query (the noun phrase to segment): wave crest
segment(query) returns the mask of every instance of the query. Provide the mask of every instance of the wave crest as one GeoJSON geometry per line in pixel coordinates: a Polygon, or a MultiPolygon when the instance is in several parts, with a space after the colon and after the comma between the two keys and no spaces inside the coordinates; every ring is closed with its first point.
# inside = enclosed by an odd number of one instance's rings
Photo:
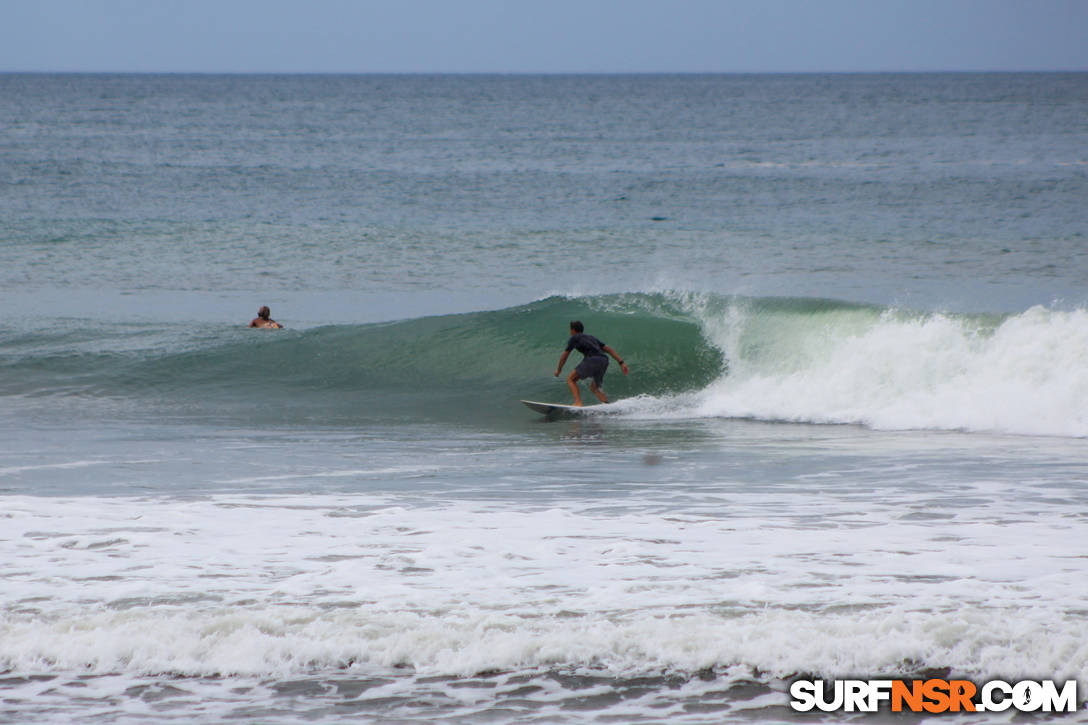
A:
{"type": "Polygon", "coordinates": [[[127,325],[80,326],[9,335],[0,357],[0,396],[73,396],[134,400],[139,408],[162,405],[200,413],[238,413],[280,423],[294,411],[311,419],[356,422],[367,417],[462,420],[467,407],[483,423],[525,415],[513,401],[523,398],[566,400],[566,387],[552,373],[566,338],[568,321],[577,319],[620,352],[632,367],[629,378],[612,369],[605,385],[613,399],[629,399],[622,409],[631,417],[701,418],[718,417],[813,423],[857,424],[879,429],[936,429],[1088,437],[1088,310],[1035,307],[1014,315],[928,313],[810,298],[749,298],[687,293],[628,293],[586,297],[553,297],[506,309],[368,324],[270,332],[226,328],[186,330],[127,325]]]}

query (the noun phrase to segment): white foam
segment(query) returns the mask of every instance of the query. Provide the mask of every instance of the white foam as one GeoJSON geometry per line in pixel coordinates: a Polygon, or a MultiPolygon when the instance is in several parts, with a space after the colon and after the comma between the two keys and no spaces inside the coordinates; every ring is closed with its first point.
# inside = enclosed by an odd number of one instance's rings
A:
{"type": "Polygon", "coordinates": [[[407,477],[419,477],[436,473],[442,469],[438,466],[400,466],[362,469],[357,468],[328,471],[317,471],[302,473],[241,477],[217,480],[213,483],[230,485],[290,481],[329,478],[353,478],[396,475],[407,477]]]}
{"type": "Polygon", "coordinates": [[[908,317],[893,311],[878,316],[865,310],[843,310],[827,314],[770,316],[731,306],[726,312],[698,310],[709,338],[721,348],[729,365],[728,372],[698,395],[660,401],[664,405],[648,406],[647,412],[700,417],[733,417],[816,423],[853,423],[886,430],[922,429],[962,430],[1073,437],[1088,437],[1088,310],[1060,311],[1036,307],[992,325],[974,318],[938,314],[908,317]]]}
{"type": "Polygon", "coordinates": [[[79,460],[69,462],[31,465],[0,467],[0,475],[8,475],[40,470],[57,469],[75,469],[101,465],[112,465],[116,463],[115,461],[105,460],[79,460]]]}
{"type": "Polygon", "coordinates": [[[0,620],[0,667],[16,673],[61,672],[261,676],[350,668],[371,672],[408,664],[420,673],[467,675],[486,670],[544,667],[595,667],[622,673],[743,665],[779,675],[800,671],[847,675],[945,666],[973,676],[1078,677],[1088,670],[1088,624],[1082,615],[1086,559],[1069,556],[1069,541],[1084,541],[1086,523],[1068,514],[1056,490],[1025,514],[1010,490],[974,490],[994,501],[980,510],[952,508],[948,518],[913,517],[910,505],[851,496],[734,494],[717,515],[602,512],[593,502],[529,511],[494,505],[449,504],[427,508],[402,508],[396,499],[344,496],[245,498],[221,497],[203,501],[6,498],[0,549],[5,597],[0,620]]]}

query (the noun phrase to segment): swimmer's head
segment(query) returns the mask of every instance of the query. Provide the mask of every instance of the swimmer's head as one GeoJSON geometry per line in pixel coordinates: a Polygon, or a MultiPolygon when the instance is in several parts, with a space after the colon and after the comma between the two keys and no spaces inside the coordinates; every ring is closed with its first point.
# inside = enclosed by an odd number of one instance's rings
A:
{"type": "Polygon", "coordinates": [[[258,312],[258,317],[266,320],[270,318],[270,308],[267,306],[262,306],[258,312]]]}

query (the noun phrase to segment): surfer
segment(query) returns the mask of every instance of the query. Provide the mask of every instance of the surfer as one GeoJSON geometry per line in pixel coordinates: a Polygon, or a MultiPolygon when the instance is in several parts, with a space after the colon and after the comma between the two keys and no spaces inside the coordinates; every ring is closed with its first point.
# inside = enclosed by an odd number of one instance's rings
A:
{"type": "Polygon", "coordinates": [[[628,367],[615,351],[596,337],[584,333],[584,324],[580,321],[571,321],[570,326],[570,336],[565,350],[560,357],[555,376],[559,376],[571,351],[576,349],[584,355],[583,360],[567,378],[567,383],[573,397],[574,406],[582,407],[582,403],[578,383],[579,379],[592,378],[589,388],[602,403],[610,402],[602,389],[604,375],[609,364],[608,356],[614,358],[620,365],[624,375],[629,373],[628,367]]]}
{"type": "Polygon", "coordinates": [[[256,318],[252,320],[249,326],[251,328],[261,328],[278,329],[283,328],[281,324],[271,319],[269,306],[262,306],[259,310],[256,318]]]}

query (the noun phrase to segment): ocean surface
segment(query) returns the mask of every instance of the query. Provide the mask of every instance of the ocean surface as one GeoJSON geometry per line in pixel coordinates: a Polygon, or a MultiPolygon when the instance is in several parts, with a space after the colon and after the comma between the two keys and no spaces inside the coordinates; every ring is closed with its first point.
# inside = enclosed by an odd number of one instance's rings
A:
{"type": "Polygon", "coordinates": [[[1075,679],[1088,692],[1088,73],[744,76],[364,76],[0,75],[0,723],[730,723],[858,720],[858,715],[796,716],[786,693],[793,678],[956,676],[972,680],[1075,679]],[[613,363],[604,385],[617,404],[578,419],[547,421],[518,400],[570,401],[563,379],[553,375],[573,318],[617,350],[631,367],[625,378],[613,363]],[[247,329],[259,306],[268,305],[284,330],[247,329]]]}

